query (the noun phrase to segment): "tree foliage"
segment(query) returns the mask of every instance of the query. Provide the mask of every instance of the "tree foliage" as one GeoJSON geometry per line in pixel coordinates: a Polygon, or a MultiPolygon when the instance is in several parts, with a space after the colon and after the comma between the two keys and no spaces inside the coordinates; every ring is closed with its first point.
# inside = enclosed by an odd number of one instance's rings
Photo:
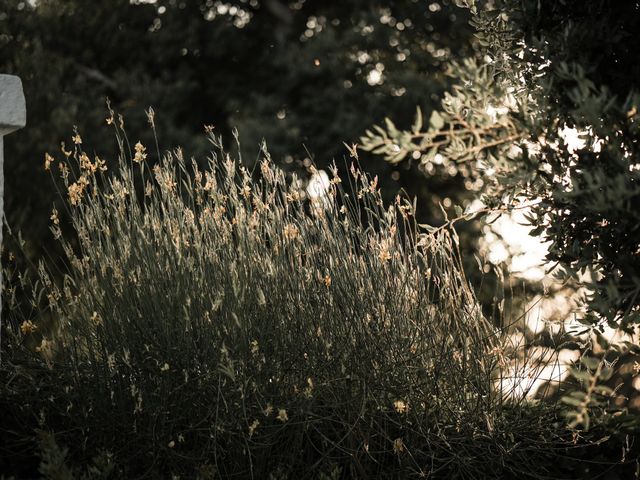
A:
{"type": "Polygon", "coordinates": [[[591,321],[629,329],[640,320],[640,178],[638,105],[640,101],[636,82],[639,66],[637,49],[632,48],[632,36],[640,27],[640,7],[632,2],[593,1],[586,6],[578,1],[508,1],[462,2],[474,12],[472,21],[484,50],[480,56],[451,66],[450,72],[458,82],[444,98],[440,109],[432,111],[426,129],[418,121],[410,132],[396,129],[391,121],[362,138],[362,147],[384,155],[389,162],[398,162],[410,155],[428,166],[438,153],[483,175],[485,199],[490,205],[506,205],[523,198],[536,203],[529,218],[534,233],[552,242],[547,260],[560,264],[564,276],[581,280],[592,292],[588,300],[591,321]],[[567,139],[573,133],[579,142],[567,139]]]}
{"type": "MultiPolygon", "coordinates": [[[[640,29],[640,7],[637,2],[593,1],[527,1],[505,0],[487,1],[459,0],[458,5],[469,8],[481,50],[477,56],[450,66],[456,85],[444,97],[440,108],[431,112],[426,129],[420,124],[420,112],[411,131],[397,130],[390,120],[361,138],[362,148],[384,155],[393,164],[409,156],[419,159],[424,167],[434,164],[438,156],[463,165],[482,178],[485,203],[503,209],[521,205],[522,200],[532,205],[528,218],[533,233],[550,242],[547,258],[561,280],[571,280],[587,288],[585,330],[596,332],[594,349],[605,353],[584,352],[581,365],[571,371],[582,387],[565,396],[570,424],[588,429],[594,411],[600,412],[599,420],[606,420],[614,391],[601,383],[611,378],[616,360],[623,351],[637,348],[635,344],[613,345],[599,335],[606,325],[625,333],[635,333],[640,319],[640,161],[639,92],[637,84],[640,65],[635,33],[640,29]]],[[[633,419],[617,412],[615,423],[619,429],[638,424],[633,419]]]]}

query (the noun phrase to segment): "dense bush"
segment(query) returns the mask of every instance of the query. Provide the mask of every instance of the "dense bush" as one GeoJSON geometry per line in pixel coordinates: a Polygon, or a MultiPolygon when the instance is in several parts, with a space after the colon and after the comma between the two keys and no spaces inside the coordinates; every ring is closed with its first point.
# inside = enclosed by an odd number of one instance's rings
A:
{"type": "MultiPolygon", "coordinates": [[[[271,163],[266,150],[258,172],[250,172],[225,153],[218,138],[209,133],[216,150],[206,170],[188,166],[180,149],[165,155],[153,168],[147,161],[148,150],[138,141],[132,149],[119,127],[115,128],[121,151],[116,165],[88,156],[79,134],[74,136],[74,148],[57,160],[47,156],[47,167],[60,173],[73,229],[64,233],[56,210],[51,214],[52,230],[66,253],[62,284],[50,271],[56,263],[40,263],[29,306],[12,305],[13,323],[5,325],[0,403],[3,411],[1,470],[31,477],[35,453],[41,456],[40,471],[46,478],[158,476],[272,478],[402,477],[475,478],[562,476],[577,466],[567,461],[585,441],[557,424],[557,406],[508,402],[494,386],[502,359],[500,334],[483,317],[461,269],[455,239],[444,229],[432,234],[421,233],[414,224],[412,206],[402,198],[386,209],[375,181],[353,167],[345,190],[337,174],[327,183],[327,196],[311,199],[271,163]]],[[[22,274],[12,288],[30,284],[22,274]]]]}

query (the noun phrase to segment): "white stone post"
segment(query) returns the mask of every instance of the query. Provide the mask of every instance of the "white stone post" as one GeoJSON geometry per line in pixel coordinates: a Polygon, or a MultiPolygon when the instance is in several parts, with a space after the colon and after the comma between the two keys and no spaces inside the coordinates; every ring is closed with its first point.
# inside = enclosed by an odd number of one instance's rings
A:
{"type": "MultiPolygon", "coordinates": [[[[3,139],[5,135],[26,126],[26,113],[25,100],[21,81],[19,77],[11,75],[4,75],[0,74],[0,245],[2,245],[2,230],[4,215],[4,169],[3,139]]],[[[0,271],[0,293],[2,290],[2,276],[0,271]]],[[[2,306],[0,300],[0,320],[1,322],[2,306]]]]}

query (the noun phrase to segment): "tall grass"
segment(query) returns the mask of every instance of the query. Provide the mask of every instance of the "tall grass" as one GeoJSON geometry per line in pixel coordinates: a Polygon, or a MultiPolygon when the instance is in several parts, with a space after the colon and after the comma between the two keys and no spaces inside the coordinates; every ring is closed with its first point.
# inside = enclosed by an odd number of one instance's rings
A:
{"type": "Polygon", "coordinates": [[[114,169],[84,154],[81,138],[55,166],[62,174],[71,231],[65,232],[58,214],[52,215],[52,230],[66,252],[63,282],[43,262],[35,292],[55,322],[32,353],[19,345],[38,333],[28,325],[11,329],[5,342],[3,402],[12,419],[3,430],[6,465],[15,467],[38,435],[42,454],[41,472],[57,471],[53,457],[70,476],[68,465],[85,465],[85,475],[126,477],[243,478],[378,478],[382,477],[467,478],[514,476],[544,477],[567,446],[557,428],[553,409],[542,405],[519,408],[504,402],[502,393],[494,390],[500,338],[483,316],[463,274],[454,236],[444,229],[435,235],[420,232],[413,220],[411,204],[399,197],[395,205],[383,206],[375,181],[354,167],[342,179],[335,170],[325,200],[312,201],[270,161],[267,151],[253,173],[225,152],[219,139],[209,132],[214,151],[206,169],[186,160],[180,150],[165,154],[154,166],[148,164],[146,147],[138,143],[131,149],[122,131],[115,127],[121,155],[114,169]]]}

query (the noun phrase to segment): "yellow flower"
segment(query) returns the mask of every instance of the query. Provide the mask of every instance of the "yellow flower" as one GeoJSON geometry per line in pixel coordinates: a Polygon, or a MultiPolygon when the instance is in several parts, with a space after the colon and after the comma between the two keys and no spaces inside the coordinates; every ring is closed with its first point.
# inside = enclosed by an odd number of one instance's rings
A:
{"type": "Polygon", "coordinates": [[[286,409],[279,409],[278,414],[276,418],[282,422],[284,423],[285,422],[289,419],[286,409]]]}
{"type": "Polygon", "coordinates": [[[324,286],[325,285],[328,289],[331,285],[331,278],[329,275],[325,275],[323,279],[324,286]]]}
{"type": "Polygon", "coordinates": [[[37,325],[36,325],[30,320],[26,320],[21,324],[20,329],[23,335],[27,335],[36,331],[37,329],[37,325]]]}
{"type": "Polygon", "coordinates": [[[106,162],[98,157],[99,156],[95,156],[95,163],[94,165],[96,169],[102,171],[106,171],[107,169],[106,162]]]}
{"type": "Polygon", "coordinates": [[[53,223],[55,225],[59,225],[59,221],[58,212],[56,208],[53,208],[52,213],[50,217],[50,219],[53,223]]]}
{"type": "Polygon", "coordinates": [[[82,139],[78,133],[77,133],[72,137],[73,143],[77,145],[82,144],[82,139]]]}
{"type": "Polygon", "coordinates": [[[407,404],[402,400],[396,400],[393,405],[396,411],[401,414],[405,413],[408,409],[407,404]]]}
{"type": "Polygon", "coordinates": [[[292,202],[299,201],[301,197],[300,198],[300,193],[297,191],[293,191],[292,193],[288,193],[286,194],[286,198],[287,202],[292,202]]]}
{"type": "Polygon", "coordinates": [[[135,154],[133,160],[133,161],[137,163],[141,163],[145,160],[147,156],[146,151],[146,147],[143,145],[138,141],[135,145],[134,150],[135,148],[135,154]]]}
{"type": "Polygon", "coordinates": [[[379,254],[379,258],[382,263],[384,263],[391,259],[391,255],[388,249],[389,248],[383,247],[380,252],[379,254]]]}
{"type": "Polygon", "coordinates": [[[253,434],[259,425],[260,424],[259,420],[255,419],[249,427],[249,437],[252,437],[253,434]]]}
{"type": "Polygon", "coordinates": [[[299,231],[297,227],[295,225],[291,224],[287,224],[284,228],[283,234],[284,234],[285,239],[290,241],[293,240],[298,237],[299,231]]]}
{"type": "Polygon", "coordinates": [[[71,204],[75,206],[80,204],[83,194],[85,190],[89,183],[86,177],[83,174],[78,180],[78,181],[68,186],[68,193],[69,199],[71,204]]]}
{"type": "Polygon", "coordinates": [[[95,171],[93,165],[90,160],[88,156],[85,152],[82,152],[79,159],[80,163],[80,168],[83,170],[91,171],[91,172],[95,171]]]}
{"type": "Polygon", "coordinates": [[[51,163],[55,160],[53,158],[50,154],[46,153],[45,154],[45,170],[49,171],[51,163]]]}

